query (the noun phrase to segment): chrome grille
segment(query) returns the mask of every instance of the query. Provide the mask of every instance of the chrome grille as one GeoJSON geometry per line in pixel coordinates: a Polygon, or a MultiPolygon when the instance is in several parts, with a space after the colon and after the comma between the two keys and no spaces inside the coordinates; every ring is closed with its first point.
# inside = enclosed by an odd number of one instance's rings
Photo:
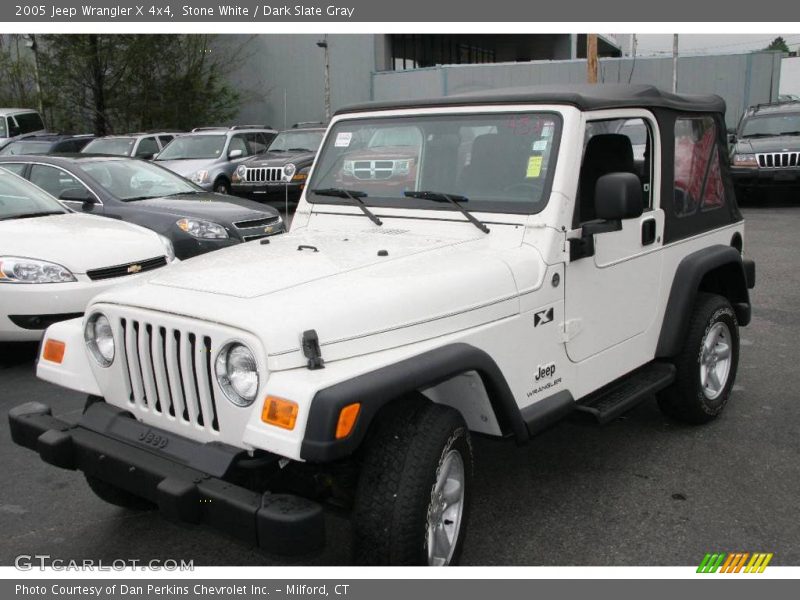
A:
{"type": "Polygon", "coordinates": [[[152,414],[182,421],[211,433],[220,432],[213,384],[214,376],[212,369],[212,342],[210,337],[133,319],[121,318],[120,322],[122,343],[123,371],[129,393],[129,403],[152,414]]]}
{"type": "Polygon", "coordinates": [[[284,175],[283,167],[249,167],[245,169],[244,181],[249,182],[282,182],[284,175]]]}
{"type": "Polygon", "coordinates": [[[383,180],[391,178],[394,172],[395,161],[391,160],[357,160],[353,162],[353,174],[357,179],[364,180],[383,180]]]}
{"type": "Polygon", "coordinates": [[[159,268],[167,265],[167,260],[165,256],[163,256],[132,263],[130,263],[91,270],[87,271],[87,276],[93,280],[101,280],[127,276],[159,268]]]}
{"type": "Polygon", "coordinates": [[[279,215],[273,217],[269,217],[237,222],[234,223],[234,227],[238,229],[245,229],[260,228],[277,224],[280,219],[279,215]]]}
{"type": "Polygon", "coordinates": [[[800,152],[778,152],[774,153],[760,153],[756,155],[760,167],[773,168],[789,168],[798,167],[798,159],[800,156],[800,152]]]}

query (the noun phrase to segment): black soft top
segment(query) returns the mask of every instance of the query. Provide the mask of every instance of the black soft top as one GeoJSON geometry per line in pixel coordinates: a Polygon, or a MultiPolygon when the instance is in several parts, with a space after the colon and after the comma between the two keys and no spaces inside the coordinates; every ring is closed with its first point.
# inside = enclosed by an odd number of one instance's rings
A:
{"type": "Polygon", "coordinates": [[[526,104],[564,104],[574,106],[583,111],[619,108],[663,108],[683,112],[708,112],[725,113],[725,101],[717,95],[702,95],[672,94],[651,85],[631,85],[617,84],[548,85],[501,89],[422,99],[394,101],[379,101],[347,106],[336,111],[335,115],[381,110],[479,105],[526,104]]]}

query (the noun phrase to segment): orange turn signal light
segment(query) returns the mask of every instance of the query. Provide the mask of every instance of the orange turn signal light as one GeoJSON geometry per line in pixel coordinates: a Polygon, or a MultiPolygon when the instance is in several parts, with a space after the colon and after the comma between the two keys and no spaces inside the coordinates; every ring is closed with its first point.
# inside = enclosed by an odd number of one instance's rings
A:
{"type": "Polygon", "coordinates": [[[360,411],[360,403],[356,402],[348,405],[341,409],[338,420],[335,435],[335,439],[342,439],[350,435],[353,429],[360,411]]]}
{"type": "Polygon", "coordinates": [[[64,342],[51,339],[48,339],[45,344],[42,356],[43,359],[54,363],[60,364],[63,362],[66,346],[64,342]]]}
{"type": "Polygon", "coordinates": [[[261,418],[263,422],[279,427],[290,430],[294,428],[298,412],[298,406],[295,402],[281,398],[268,395],[264,402],[262,410],[261,418]]]}

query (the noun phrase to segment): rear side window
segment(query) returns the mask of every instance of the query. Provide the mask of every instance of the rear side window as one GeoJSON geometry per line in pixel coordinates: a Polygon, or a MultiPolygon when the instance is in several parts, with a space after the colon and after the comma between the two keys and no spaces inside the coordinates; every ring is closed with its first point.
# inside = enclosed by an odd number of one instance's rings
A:
{"type": "Polygon", "coordinates": [[[39,114],[35,112],[28,113],[16,114],[15,118],[22,134],[43,130],[44,126],[43,122],[39,114]]]}
{"type": "Polygon", "coordinates": [[[2,117],[0,117],[0,137],[7,137],[7,135],[6,118],[2,117]]]}
{"type": "Polygon", "coordinates": [[[680,118],[676,120],[675,129],[674,184],[675,209],[677,217],[684,217],[722,207],[725,203],[725,192],[721,172],[717,130],[715,120],[710,117],[702,117],[680,118]]]}

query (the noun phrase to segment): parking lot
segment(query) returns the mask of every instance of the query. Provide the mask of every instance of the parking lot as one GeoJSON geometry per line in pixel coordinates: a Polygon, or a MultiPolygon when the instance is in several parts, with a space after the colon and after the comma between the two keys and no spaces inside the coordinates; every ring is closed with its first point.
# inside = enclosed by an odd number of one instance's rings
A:
{"type": "MultiPolygon", "coordinates": [[[[719,420],[703,428],[678,424],[663,417],[652,401],[603,428],[570,419],[519,448],[513,443],[476,439],[476,490],[462,563],[478,565],[696,565],[707,551],[773,551],[775,566],[800,563],[800,523],[797,518],[800,454],[797,347],[800,336],[800,207],[781,201],[767,207],[749,207],[744,210],[747,221],[746,250],[757,262],[757,286],[753,293],[753,323],[743,331],[740,365],[733,401],[719,420]]],[[[46,466],[35,454],[11,444],[5,412],[26,400],[51,403],[58,415],[77,417],[85,399],[80,395],[34,379],[34,346],[5,346],[0,359],[0,451],[4,459],[0,485],[3,491],[0,503],[0,564],[9,565],[18,554],[47,554],[60,559],[187,559],[198,565],[256,565],[277,563],[275,559],[206,530],[184,528],[161,519],[157,512],[133,513],[107,505],[92,495],[80,474],[46,466]]],[[[323,555],[302,559],[303,563],[340,564],[349,562],[349,529],[346,520],[333,514],[329,520],[329,547],[323,555]]]]}

